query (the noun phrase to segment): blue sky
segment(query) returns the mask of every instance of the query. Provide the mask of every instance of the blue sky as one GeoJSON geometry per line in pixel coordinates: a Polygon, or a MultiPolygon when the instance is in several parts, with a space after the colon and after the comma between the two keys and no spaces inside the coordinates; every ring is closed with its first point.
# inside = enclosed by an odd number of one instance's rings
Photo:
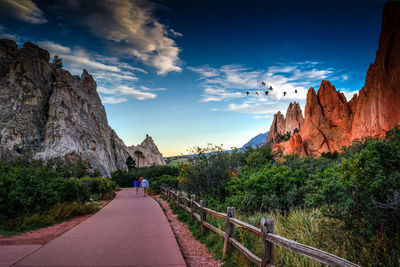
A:
{"type": "Polygon", "coordinates": [[[349,98],[363,86],[368,66],[374,59],[378,43],[384,1],[378,0],[356,1],[348,0],[320,1],[234,1],[223,0],[209,1],[192,0],[126,1],[108,0],[96,1],[68,0],[62,1],[0,0],[0,37],[14,39],[21,47],[25,41],[32,41],[63,59],[64,67],[74,74],[80,75],[84,67],[94,76],[111,126],[127,145],[139,144],[148,133],[153,137],[161,152],[166,156],[185,154],[190,148],[211,143],[227,147],[240,147],[254,136],[269,129],[273,114],[279,110],[284,112],[291,101],[298,101],[304,110],[307,89],[312,86],[317,89],[322,79],[328,79],[349,98]],[[261,80],[276,89],[268,97],[262,94],[261,80]],[[289,92],[284,98],[283,91],[289,92]]]}

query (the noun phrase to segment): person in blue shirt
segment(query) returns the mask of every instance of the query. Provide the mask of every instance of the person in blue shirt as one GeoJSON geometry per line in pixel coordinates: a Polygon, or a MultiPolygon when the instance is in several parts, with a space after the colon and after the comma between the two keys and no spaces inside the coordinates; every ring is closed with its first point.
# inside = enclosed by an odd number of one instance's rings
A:
{"type": "Polygon", "coordinates": [[[147,190],[149,186],[149,181],[148,183],[147,179],[144,178],[141,182],[141,184],[140,184],[144,191],[144,198],[147,194],[147,190]]]}
{"type": "Polygon", "coordinates": [[[135,179],[134,178],[133,185],[135,189],[136,195],[136,197],[138,193],[138,189],[140,185],[140,184],[139,180],[135,179]]]}

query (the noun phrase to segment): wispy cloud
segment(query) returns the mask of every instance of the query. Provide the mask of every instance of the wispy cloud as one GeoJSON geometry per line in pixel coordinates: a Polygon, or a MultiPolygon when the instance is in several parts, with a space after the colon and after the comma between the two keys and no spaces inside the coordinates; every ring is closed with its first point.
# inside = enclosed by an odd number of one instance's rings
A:
{"type": "Polygon", "coordinates": [[[223,88],[216,88],[208,87],[204,89],[203,99],[202,97],[201,102],[217,101],[221,101],[227,99],[238,98],[242,98],[243,96],[243,94],[239,92],[230,92],[223,88]]]}
{"type": "Polygon", "coordinates": [[[69,16],[73,16],[76,21],[88,27],[95,36],[102,38],[113,52],[119,55],[124,55],[140,61],[146,65],[155,68],[158,74],[162,75],[172,72],[181,72],[179,55],[180,49],[171,37],[180,37],[182,34],[161,23],[155,18],[154,13],[155,5],[151,2],[146,0],[136,1],[131,0],[121,1],[106,0],[98,1],[94,1],[74,0],[60,6],[60,13],[67,4],[70,11],[69,16]]]}
{"type": "Polygon", "coordinates": [[[275,99],[275,100],[283,98],[283,92],[286,92],[286,98],[295,99],[305,99],[307,93],[307,89],[323,79],[329,78],[333,73],[333,69],[318,69],[315,62],[310,62],[306,65],[305,61],[289,65],[281,64],[269,67],[267,70],[255,70],[238,65],[225,65],[219,68],[214,68],[207,65],[199,67],[189,67],[188,69],[200,74],[200,86],[203,87],[204,92],[202,96],[202,102],[226,100],[232,98],[238,98],[240,94],[244,97],[247,90],[251,93],[249,98],[256,99],[275,99]],[[270,85],[275,89],[270,92],[268,96],[264,95],[264,92],[270,85]],[[265,81],[268,85],[264,88],[260,81],[265,81]],[[258,97],[255,92],[259,93],[258,97]]]}
{"type": "MultiPolygon", "coordinates": [[[[153,99],[157,97],[157,95],[153,93],[145,91],[135,88],[128,86],[120,85],[118,86],[109,88],[101,87],[98,88],[98,92],[102,94],[111,95],[115,98],[122,101],[119,101],[118,103],[126,101],[128,101],[127,97],[131,97],[140,100],[153,99]]],[[[106,102],[106,103],[115,104],[115,103],[106,102]]]]}
{"type": "Polygon", "coordinates": [[[323,68],[320,63],[313,61],[305,61],[286,64],[278,64],[271,66],[264,70],[248,68],[241,65],[225,65],[217,68],[207,65],[196,67],[188,67],[188,69],[199,74],[199,83],[203,91],[200,102],[228,102],[227,108],[219,110],[242,113],[257,114],[264,116],[275,113],[278,110],[285,111],[290,101],[294,101],[305,102],[308,88],[312,86],[316,86],[324,79],[332,78],[335,70],[331,68],[323,68]],[[270,86],[274,89],[266,95],[265,93],[270,86]],[[261,86],[261,81],[266,81],[266,86],[261,86]],[[245,94],[249,91],[249,95],[245,94]]]}
{"type": "Polygon", "coordinates": [[[4,26],[0,25],[0,38],[10,39],[15,41],[18,42],[20,38],[17,34],[15,34],[7,32],[6,28],[4,26]]]}
{"type": "Polygon", "coordinates": [[[348,102],[349,101],[353,98],[354,95],[358,95],[359,91],[357,90],[351,91],[344,89],[340,90],[343,92],[348,102]]]}
{"type": "Polygon", "coordinates": [[[18,20],[34,24],[39,24],[46,23],[47,21],[44,16],[43,11],[37,7],[37,6],[33,1],[29,0],[0,0],[0,13],[2,16],[14,18],[18,20]]]}
{"type": "Polygon", "coordinates": [[[120,59],[113,57],[109,57],[95,53],[91,53],[80,47],[69,47],[49,41],[37,42],[42,47],[48,50],[52,56],[56,54],[62,58],[64,66],[74,74],[80,75],[83,68],[87,69],[94,77],[99,85],[97,90],[100,94],[103,103],[116,104],[127,101],[132,98],[134,99],[141,100],[153,99],[157,97],[156,92],[166,90],[165,88],[157,88],[153,89],[140,85],[134,84],[140,79],[132,72],[134,71],[143,73],[147,73],[147,72],[139,68],[131,66],[125,62],[121,62],[120,59]]]}
{"type": "Polygon", "coordinates": [[[72,48],[50,41],[42,41],[37,44],[49,51],[52,56],[56,54],[62,58],[64,63],[73,74],[80,74],[83,68],[85,68],[91,72],[96,79],[102,79],[109,80],[110,78],[115,78],[121,81],[125,80],[134,81],[138,79],[132,71],[137,69],[121,61],[117,58],[105,57],[95,53],[91,53],[80,47],[72,47],[72,48]]]}
{"type": "Polygon", "coordinates": [[[107,96],[102,96],[101,98],[103,103],[112,104],[116,104],[128,101],[128,99],[124,97],[107,96]]]}

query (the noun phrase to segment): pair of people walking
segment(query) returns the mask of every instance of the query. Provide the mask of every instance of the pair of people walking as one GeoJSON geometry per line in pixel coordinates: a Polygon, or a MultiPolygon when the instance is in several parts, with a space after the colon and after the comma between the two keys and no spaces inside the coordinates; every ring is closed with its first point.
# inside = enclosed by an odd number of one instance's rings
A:
{"type": "Polygon", "coordinates": [[[148,180],[143,177],[140,177],[139,180],[135,179],[133,183],[135,189],[136,195],[137,197],[139,188],[143,188],[143,196],[145,197],[147,195],[147,191],[149,187],[149,183],[148,180]]]}

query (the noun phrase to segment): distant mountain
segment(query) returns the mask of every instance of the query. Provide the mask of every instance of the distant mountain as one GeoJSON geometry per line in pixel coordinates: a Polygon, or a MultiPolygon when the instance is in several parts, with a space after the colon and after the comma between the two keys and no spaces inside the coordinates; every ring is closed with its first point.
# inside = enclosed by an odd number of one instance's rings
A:
{"type": "MultiPolygon", "coordinates": [[[[254,148],[258,148],[259,147],[266,143],[266,140],[269,132],[265,132],[267,133],[262,133],[254,137],[243,146],[242,147],[237,149],[238,153],[239,152],[243,151],[246,147],[250,146],[254,148]]],[[[167,157],[163,158],[168,162],[178,159],[185,158],[192,158],[198,156],[195,154],[191,154],[187,155],[184,155],[167,157]]],[[[232,153],[233,150],[231,149],[229,150],[224,150],[225,152],[232,153]]],[[[211,153],[205,153],[207,156],[213,154],[211,153]]]]}
{"type": "Polygon", "coordinates": [[[245,147],[251,146],[252,148],[256,148],[261,146],[265,143],[269,132],[265,132],[267,133],[262,133],[254,137],[241,148],[242,149],[247,148],[245,147]]]}

